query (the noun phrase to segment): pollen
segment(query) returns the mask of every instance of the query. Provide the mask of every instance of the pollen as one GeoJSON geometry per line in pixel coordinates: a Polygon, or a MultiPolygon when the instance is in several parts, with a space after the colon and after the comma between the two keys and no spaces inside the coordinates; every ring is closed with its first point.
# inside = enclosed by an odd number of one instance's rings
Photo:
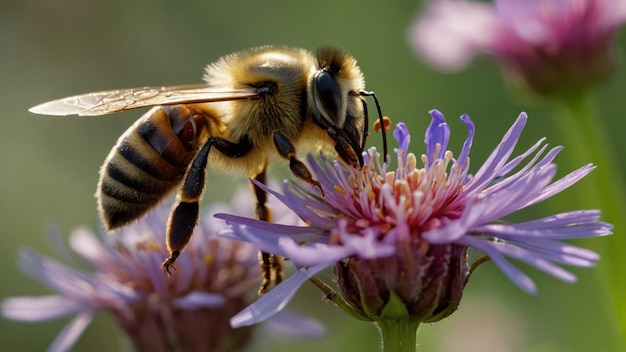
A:
{"type": "Polygon", "coordinates": [[[216,260],[215,255],[214,255],[210,253],[206,253],[202,258],[204,263],[209,265],[214,263],[216,260]]]}
{"type": "Polygon", "coordinates": [[[383,119],[383,126],[381,126],[380,120],[376,120],[374,123],[374,129],[376,133],[380,132],[383,127],[386,130],[384,131],[388,131],[390,130],[391,122],[390,118],[386,116],[383,116],[382,121],[383,119]]]}
{"type": "Polygon", "coordinates": [[[334,185],[333,188],[336,191],[341,194],[345,194],[346,192],[345,190],[338,185],[334,185]]]}
{"type": "Polygon", "coordinates": [[[162,248],[160,244],[155,241],[149,240],[145,241],[141,241],[137,242],[135,246],[138,251],[151,251],[158,252],[162,250],[162,248]]]}

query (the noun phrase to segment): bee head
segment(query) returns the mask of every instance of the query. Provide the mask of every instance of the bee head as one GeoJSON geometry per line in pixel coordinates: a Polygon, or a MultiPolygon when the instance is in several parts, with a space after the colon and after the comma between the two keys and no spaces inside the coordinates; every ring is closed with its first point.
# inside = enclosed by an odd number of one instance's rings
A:
{"type": "Polygon", "coordinates": [[[364,109],[358,93],[364,88],[364,81],[363,76],[353,57],[345,51],[337,48],[323,47],[317,51],[317,67],[310,77],[309,86],[309,101],[316,124],[327,131],[329,135],[336,143],[335,148],[343,160],[349,164],[363,163],[362,156],[362,150],[360,141],[362,133],[364,117],[364,109]]]}

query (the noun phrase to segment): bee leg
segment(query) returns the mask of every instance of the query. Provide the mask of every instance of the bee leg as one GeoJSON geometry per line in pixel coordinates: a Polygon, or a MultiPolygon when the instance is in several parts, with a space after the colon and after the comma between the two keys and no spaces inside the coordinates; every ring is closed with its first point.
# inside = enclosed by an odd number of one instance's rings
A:
{"type": "Polygon", "coordinates": [[[199,218],[199,202],[204,192],[206,175],[206,169],[209,153],[213,147],[228,157],[235,158],[243,156],[251,150],[253,146],[248,137],[245,137],[237,143],[232,142],[222,138],[213,136],[209,138],[194,158],[186,172],[182,186],[178,193],[176,205],[175,204],[168,220],[166,238],[167,246],[170,256],[162,263],[161,267],[168,276],[170,275],[170,268],[175,269],[174,263],[189,241],[199,218]]]}
{"type": "Polygon", "coordinates": [[[320,183],[313,179],[312,175],[304,163],[297,159],[295,147],[291,141],[279,131],[275,131],[274,134],[274,143],[277,150],[281,156],[289,161],[289,166],[292,173],[297,177],[318,188],[323,196],[324,193],[320,183]]]}
{"type": "Polygon", "coordinates": [[[362,152],[358,141],[353,133],[357,130],[354,127],[349,125],[348,120],[344,128],[345,134],[351,136],[350,142],[338,131],[331,127],[327,128],[327,133],[335,143],[335,149],[341,159],[349,165],[356,168],[359,165],[363,165],[363,161],[362,152]]]}
{"type": "MultiPolygon", "coordinates": [[[[269,291],[272,282],[277,286],[284,278],[283,274],[282,257],[269,253],[261,251],[259,254],[259,261],[261,266],[263,279],[258,291],[258,295],[262,295],[269,291]]],[[[254,192],[257,200],[256,211],[257,218],[261,220],[270,222],[272,219],[271,211],[267,205],[267,193],[255,184],[253,184],[254,192]]],[[[263,184],[266,184],[266,168],[263,167],[262,171],[255,176],[255,180],[263,184]]]]}

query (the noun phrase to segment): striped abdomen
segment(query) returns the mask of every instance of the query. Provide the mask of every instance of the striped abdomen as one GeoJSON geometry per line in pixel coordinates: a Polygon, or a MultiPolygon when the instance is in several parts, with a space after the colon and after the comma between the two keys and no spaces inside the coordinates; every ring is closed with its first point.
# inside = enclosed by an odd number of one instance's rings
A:
{"type": "Polygon", "coordinates": [[[189,164],[196,154],[200,144],[208,138],[209,130],[217,122],[215,114],[187,105],[154,107],[145,114],[121,136],[109,154],[100,171],[100,178],[96,195],[101,216],[108,231],[126,224],[142,216],[172,190],[181,183],[189,164]]]}

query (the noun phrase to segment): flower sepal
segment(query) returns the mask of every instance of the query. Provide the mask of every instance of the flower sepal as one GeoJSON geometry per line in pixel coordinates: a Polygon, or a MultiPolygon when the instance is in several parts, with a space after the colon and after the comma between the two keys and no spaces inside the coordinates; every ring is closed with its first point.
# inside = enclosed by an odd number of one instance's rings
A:
{"type": "Polygon", "coordinates": [[[389,299],[386,304],[383,308],[380,314],[379,319],[374,320],[399,319],[410,318],[408,310],[406,306],[402,300],[394,290],[389,290],[389,299]]]}

